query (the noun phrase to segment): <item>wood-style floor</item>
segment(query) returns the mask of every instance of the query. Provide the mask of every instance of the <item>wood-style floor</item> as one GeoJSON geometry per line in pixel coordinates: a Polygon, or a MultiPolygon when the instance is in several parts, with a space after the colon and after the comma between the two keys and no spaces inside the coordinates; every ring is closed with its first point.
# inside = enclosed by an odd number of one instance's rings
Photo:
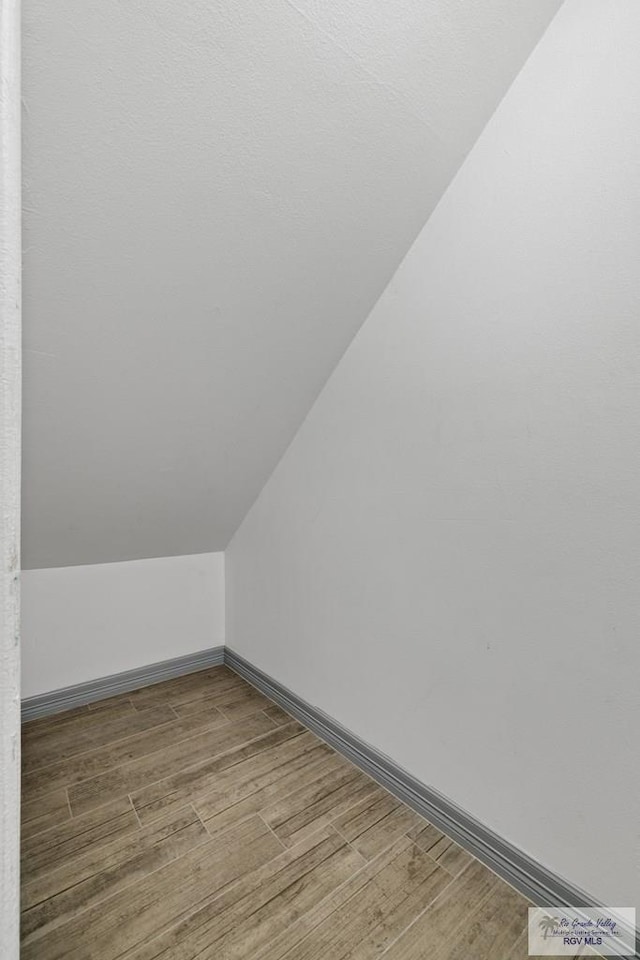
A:
{"type": "Polygon", "coordinates": [[[25,725],[23,735],[22,960],[156,960],[232,960],[343,960],[417,960],[520,960],[527,957],[526,900],[440,832],[391,796],[229,669],[216,667],[25,725]]]}

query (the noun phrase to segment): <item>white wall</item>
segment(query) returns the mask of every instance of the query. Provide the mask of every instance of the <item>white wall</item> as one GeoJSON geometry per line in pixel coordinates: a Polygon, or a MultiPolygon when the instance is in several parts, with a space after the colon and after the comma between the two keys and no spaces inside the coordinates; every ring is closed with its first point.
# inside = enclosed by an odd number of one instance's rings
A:
{"type": "Polygon", "coordinates": [[[27,697],[145,665],[182,656],[224,643],[224,553],[212,553],[103,564],[25,571],[22,575],[22,627],[23,643],[22,696],[27,697]]]}
{"type": "Polygon", "coordinates": [[[19,952],[20,720],[19,688],[20,660],[19,588],[20,542],[21,377],[21,221],[20,136],[20,0],[0,0],[0,941],[3,960],[17,960],[19,952]]]}
{"type": "Polygon", "coordinates": [[[101,0],[24,0],[25,361],[23,567],[41,568],[223,550],[342,355],[561,0],[267,0],[105,2],[101,0]]]}
{"type": "Polygon", "coordinates": [[[334,374],[231,544],[227,557],[228,644],[552,869],[611,905],[640,902],[637,800],[640,784],[637,748],[638,712],[640,529],[640,177],[640,4],[635,0],[567,0],[334,374]]]}

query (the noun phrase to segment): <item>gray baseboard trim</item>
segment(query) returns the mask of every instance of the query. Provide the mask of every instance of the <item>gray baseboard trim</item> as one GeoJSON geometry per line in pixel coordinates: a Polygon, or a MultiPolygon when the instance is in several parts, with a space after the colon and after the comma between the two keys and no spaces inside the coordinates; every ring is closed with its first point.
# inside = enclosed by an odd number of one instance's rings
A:
{"type": "Polygon", "coordinates": [[[416,779],[386,756],[364,741],[319,709],[308,703],[229,648],[225,646],[225,664],[292,715],[398,798],[465,848],[490,869],[538,906],[601,906],[594,898],[552,872],[485,826],[440,793],[416,779]]]}
{"type": "Polygon", "coordinates": [[[21,706],[22,722],[44,717],[155,683],[224,663],[224,646],[219,646],[180,657],[152,664],[24,699],[21,706]]]}

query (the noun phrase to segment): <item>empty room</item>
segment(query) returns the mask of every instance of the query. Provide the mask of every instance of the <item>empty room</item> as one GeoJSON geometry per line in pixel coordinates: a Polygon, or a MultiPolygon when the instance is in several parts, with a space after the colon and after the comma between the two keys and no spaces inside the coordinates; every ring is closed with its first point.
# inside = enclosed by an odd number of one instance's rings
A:
{"type": "Polygon", "coordinates": [[[618,0],[0,0],[0,960],[525,960],[529,957],[637,957],[640,878],[640,1],[618,0]]]}

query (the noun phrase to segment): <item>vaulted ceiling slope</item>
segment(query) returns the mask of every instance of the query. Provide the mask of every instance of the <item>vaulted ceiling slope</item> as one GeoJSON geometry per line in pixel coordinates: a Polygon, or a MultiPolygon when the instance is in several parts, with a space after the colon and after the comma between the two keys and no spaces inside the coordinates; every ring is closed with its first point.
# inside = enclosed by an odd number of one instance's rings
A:
{"type": "Polygon", "coordinates": [[[27,568],[223,550],[333,369],[557,8],[558,0],[45,0],[24,0],[24,284],[25,352],[23,558],[27,568]]]}

